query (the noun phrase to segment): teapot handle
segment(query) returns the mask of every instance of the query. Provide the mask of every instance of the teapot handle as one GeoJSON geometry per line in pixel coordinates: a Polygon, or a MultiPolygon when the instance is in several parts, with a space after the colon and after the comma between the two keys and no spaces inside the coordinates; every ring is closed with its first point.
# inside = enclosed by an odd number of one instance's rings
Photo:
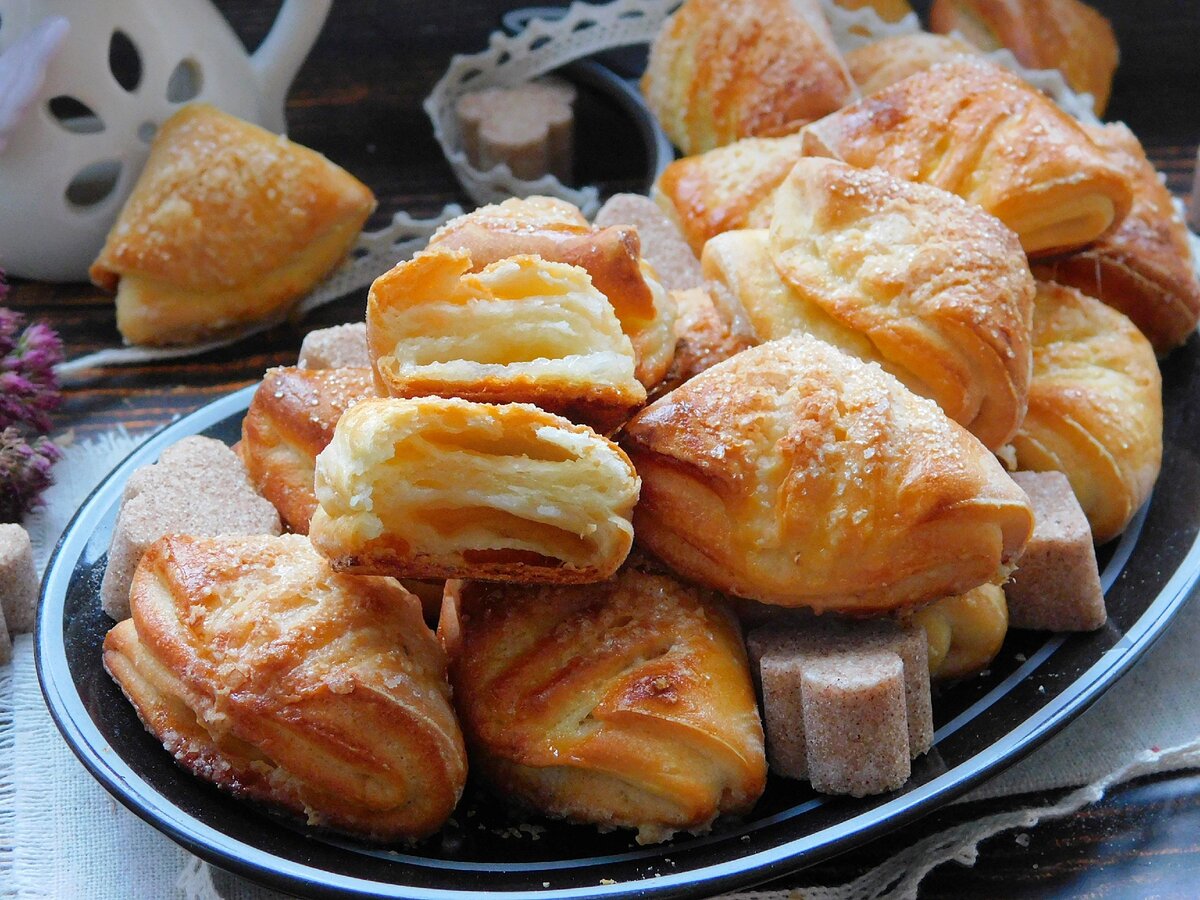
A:
{"type": "Polygon", "coordinates": [[[332,4],[332,0],[285,0],[270,31],[252,56],[251,61],[259,85],[266,127],[282,132],[285,126],[282,113],[289,87],[320,33],[332,4]]]}

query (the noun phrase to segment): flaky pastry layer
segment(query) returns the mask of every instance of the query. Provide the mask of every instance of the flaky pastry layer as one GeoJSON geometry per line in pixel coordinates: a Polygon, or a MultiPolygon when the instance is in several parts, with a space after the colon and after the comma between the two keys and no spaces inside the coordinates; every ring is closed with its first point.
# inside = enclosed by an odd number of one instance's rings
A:
{"type": "Polygon", "coordinates": [[[530,582],[575,583],[600,580],[612,574],[628,554],[632,540],[631,516],[641,483],[621,448],[586,428],[526,404],[489,405],[454,399],[428,398],[369,400],[352,407],[339,421],[332,441],[317,459],[315,483],[319,505],[309,530],[314,544],[338,569],[415,578],[481,578],[530,582]]]}

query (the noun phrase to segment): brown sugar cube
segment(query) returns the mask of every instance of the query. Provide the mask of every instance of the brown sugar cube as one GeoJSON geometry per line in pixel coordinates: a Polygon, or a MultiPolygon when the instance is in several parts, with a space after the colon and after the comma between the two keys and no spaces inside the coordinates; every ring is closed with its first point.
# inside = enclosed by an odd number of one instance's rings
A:
{"type": "Polygon", "coordinates": [[[471,165],[481,171],[488,171],[502,163],[506,163],[515,177],[525,180],[534,180],[549,173],[564,181],[570,181],[573,155],[573,105],[576,93],[572,85],[557,79],[545,79],[509,88],[490,88],[464,95],[457,100],[456,113],[465,151],[471,165]]]}
{"type": "Polygon", "coordinates": [[[302,343],[297,364],[300,369],[352,368],[368,368],[370,364],[368,353],[365,322],[356,322],[312,331],[307,334],[302,343]]]}
{"type": "Polygon", "coordinates": [[[1012,477],[1030,498],[1035,517],[1034,531],[1019,561],[1017,570],[1004,588],[1009,611],[1009,623],[1011,628],[1057,631],[1090,631],[1105,625],[1107,614],[1090,527],[1065,475],[1056,471],[1044,472],[1015,472],[1012,477]]]}
{"type": "Polygon", "coordinates": [[[868,651],[813,658],[805,667],[802,679],[802,702],[810,781],[815,791],[859,797],[899,789],[911,774],[902,661],[894,652],[868,651]]]}
{"type": "Polygon", "coordinates": [[[237,455],[220,441],[198,436],[186,438],[164,452],[158,463],[135,471],[127,483],[114,531],[101,588],[102,609],[117,622],[130,616],[128,598],[132,577],[143,552],[160,537],[175,533],[208,536],[231,534],[281,534],[280,520],[274,507],[255,492],[237,455]]]}
{"type": "Polygon", "coordinates": [[[802,702],[802,686],[804,673],[808,662],[806,658],[782,654],[765,656],[754,669],[761,686],[765,738],[771,770],[787,778],[804,779],[809,778],[808,757],[802,702]]]}
{"type": "Polygon", "coordinates": [[[655,202],[642,195],[624,193],[612,196],[597,213],[594,224],[598,227],[629,225],[636,226],[640,239],[642,256],[653,267],[661,284],[669,291],[684,290],[703,287],[705,283],[699,261],[676,225],[671,222],[655,202]]]}
{"type": "Polygon", "coordinates": [[[32,632],[35,626],[39,587],[29,535],[20,524],[0,524],[0,612],[3,620],[7,625],[7,633],[15,634],[32,632]]]}

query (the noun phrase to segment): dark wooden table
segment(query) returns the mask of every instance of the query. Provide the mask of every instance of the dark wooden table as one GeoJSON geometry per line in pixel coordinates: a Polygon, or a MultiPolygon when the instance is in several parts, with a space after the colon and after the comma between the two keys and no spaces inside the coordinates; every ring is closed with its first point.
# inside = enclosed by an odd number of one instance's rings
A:
{"type": "MultiPolygon", "coordinates": [[[[360,1],[336,4],[327,28],[295,84],[288,107],[290,135],[352,170],[375,190],[381,205],[371,226],[383,224],[396,209],[431,215],[448,202],[467,203],[434,141],[420,104],[453,53],[480,50],[503,9],[518,4],[475,0],[444,3],[360,1]]],[[[973,869],[951,864],[934,871],[923,883],[923,897],[1200,897],[1200,773],[1143,779],[1116,790],[1106,800],[1062,821],[1041,824],[1019,843],[1011,832],[985,842],[973,869]]],[[[301,323],[283,325],[239,345],[187,360],[91,372],[69,384],[55,425],[83,437],[123,424],[132,430],[152,429],[223,394],[257,380],[268,366],[293,363],[303,334],[309,329],[362,317],[366,296],[360,293],[324,308],[301,323]]],[[[1188,0],[1112,1],[1098,4],[1115,20],[1124,56],[1109,115],[1124,120],[1140,135],[1175,191],[1183,196],[1190,187],[1200,123],[1200,6],[1188,0]]],[[[120,344],[110,299],[89,286],[17,283],[9,301],[16,309],[51,322],[64,335],[69,357],[120,344]]],[[[1050,802],[1060,795],[1052,793],[950,807],[849,854],[788,879],[791,884],[836,884],[853,878],[927,834],[995,812],[1050,802]]],[[[591,174],[612,191],[637,186],[641,152],[633,136],[605,128],[604,148],[582,147],[591,157],[591,174]]],[[[268,28],[278,4],[246,0],[218,0],[248,45],[255,45],[268,28]]]]}

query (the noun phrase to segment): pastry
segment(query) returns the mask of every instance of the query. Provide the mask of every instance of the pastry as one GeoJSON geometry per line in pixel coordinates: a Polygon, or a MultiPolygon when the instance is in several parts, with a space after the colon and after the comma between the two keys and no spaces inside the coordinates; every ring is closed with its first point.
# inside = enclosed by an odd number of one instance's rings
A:
{"type": "Polygon", "coordinates": [[[294,368],[274,368],[267,371],[251,402],[243,422],[239,452],[251,481],[259,492],[276,507],[285,526],[294,533],[307,534],[312,514],[317,505],[313,487],[315,459],[332,438],[336,423],[347,408],[360,401],[377,395],[371,370],[359,368],[306,369],[294,368]]]}
{"type": "Polygon", "coordinates": [[[750,230],[720,234],[706,245],[703,260],[705,275],[728,290],[743,306],[759,339],[774,340],[798,330],[815,335],[866,361],[878,362],[917,393],[935,400],[949,416],[968,428],[989,448],[1001,447],[1011,438],[1024,415],[1031,361],[1030,334],[1034,282],[1016,236],[993,216],[939,189],[896,179],[879,170],[860,170],[826,159],[801,159],[777,192],[770,231],[750,230]]]}
{"type": "Polygon", "coordinates": [[[859,168],[879,166],[895,176],[943,188],[983,207],[1017,232],[1027,253],[1042,256],[1076,249],[1096,240],[1119,225],[1132,204],[1130,178],[1099,149],[1077,123],[1033,87],[989,61],[960,60],[919,72],[809,126],[803,133],[805,154],[834,157],[859,168]]]}
{"type": "Polygon", "coordinates": [[[1013,441],[1018,469],[1039,471],[1054,470],[1065,473],[1092,527],[1094,540],[1100,544],[1118,535],[1149,496],[1161,466],[1163,421],[1160,372],[1150,343],[1124,315],[1072,288],[1039,281],[1034,316],[1033,371],[1027,417],[1013,441]]]}
{"type": "Polygon", "coordinates": [[[917,32],[889,37],[855,48],[846,54],[846,61],[852,76],[864,96],[868,96],[883,88],[939,63],[951,61],[963,55],[972,56],[980,54],[974,46],[956,37],[917,32]]]}
{"type": "MultiPolygon", "coordinates": [[[[713,299],[719,287],[707,287],[673,292],[678,314],[676,321],[677,344],[672,369],[656,389],[654,398],[665,394],[714,365],[758,343],[740,317],[735,318],[726,315],[713,299]]],[[[736,299],[730,298],[723,306],[736,303],[736,299]]]]}
{"type": "Polygon", "coordinates": [[[872,8],[884,22],[898,22],[914,11],[906,0],[832,0],[836,5],[851,11],[864,8],[872,8]]]}
{"type": "Polygon", "coordinates": [[[1091,94],[1097,115],[1103,115],[1110,94],[1113,76],[1118,64],[1119,52],[1112,26],[1096,9],[1078,0],[934,0],[929,13],[931,30],[943,33],[957,32],[984,51],[1008,48],[1022,65],[1031,69],[1059,69],[1073,91],[1091,94]]]}
{"type": "MultiPolygon", "coordinates": [[[[985,669],[1001,649],[1009,627],[1008,609],[1004,588],[988,583],[961,594],[941,599],[916,611],[912,616],[912,622],[924,629],[927,638],[930,677],[943,680],[963,678],[985,669]]],[[[1022,566],[1028,547],[1022,554],[1022,566]]]]}
{"type": "Polygon", "coordinates": [[[367,333],[369,353],[381,392],[394,397],[453,396],[484,402],[528,402],[607,432],[615,428],[645,402],[646,391],[635,377],[635,353],[607,298],[594,287],[585,269],[528,255],[514,256],[494,262],[473,274],[471,253],[438,246],[399,264],[373,282],[367,299],[367,333]]]}
{"type": "Polygon", "coordinates": [[[592,228],[577,208],[558,199],[536,196],[478,208],[445,224],[431,237],[429,248],[468,250],[473,270],[479,271],[494,262],[518,255],[534,254],[548,261],[579,266],[588,272],[595,287],[609,300],[625,334],[629,337],[636,355],[636,377],[649,391],[669,370],[674,347],[673,332],[674,309],[668,296],[641,255],[641,246],[637,230],[630,226],[592,228]]]}
{"type": "Polygon", "coordinates": [[[612,226],[631,226],[637,228],[643,259],[649,263],[662,286],[669,291],[681,291],[704,286],[698,258],[688,245],[677,225],[654,200],[639,194],[622,193],[611,196],[601,207],[594,218],[594,226],[600,228],[612,226]]]}
{"type": "Polygon", "coordinates": [[[688,0],[666,21],[651,46],[649,61],[641,83],[646,102],[671,140],[686,155],[701,153],[748,136],[783,136],[855,99],[855,89],[818,0],[688,0]]]}
{"type": "Polygon", "coordinates": [[[916,396],[888,374],[808,335],[798,334],[749,349],[711,368],[645,409],[627,424],[623,443],[644,483],[634,522],[640,542],[684,577],[734,595],[773,604],[873,616],[964,591],[991,580],[1017,557],[1034,524],[1027,500],[984,446],[927,400],[916,396]]]}
{"type": "Polygon", "coordinates": [[[449,641],[454,694],[475,769],[502,796],[552,816],[601,826],[637,829],[639,844],[667,840],[675,831],[705,832],[718,815],[747,813],[764,790],[766,771],[762,730],[738,624],[716,598],[666,577],[627,567],[611,579],[594,585],[537,587],[470,582],[460,585],[438,632],[449,641]]]}
{"type": "Polygon", "coordinates": [[[1134,188],[1133,207],[1117,229],[1073,255],[1046,261],[1037,273],[1050,280],[1075,287],[1089,296],[1096,297],[1128,316],[1150,341],[1160,355],[1185,342],[1200,321],[1200,287],[1194,267],[1187,229],[1176,208],[1172,196],[1132,132],[1121,123],[1100,126],[1085,126],[1097,145],[1128,173],[1134,188]]]}
{"type": "Polygon", "coordinates": [[[419,602],[393,580],[335,574],[302,536],[207,538],[174,535],[162,539],[147,552],[137,570],[131,596],[133,616],[111,629],[104,642],[104,666],[134,705],[143,722],[183,768],[237,796],[258,800],[306,817],[309,823],[381,842],[422,837],[440,828],[453,810],[465,782],[467,759],[450,699],[444,653],[422,620],[419,602]]]}
{"type": "Polygon", "coordinates": [[[89,274],[97,287],[116,292],[117,324],[127,343],[156,345],[193,342],[219,332],[279,315],[342,261],[376,203],[369,188],[317,153],[204,104],[192,104],[177,112],[158,130],[146,165],[89,274]]]}
{"type": "Polygon", "coordinates": [[[414,400],[378,399],[355,404],[339,421],[332,441],[317,459],[315,485],[319,504],[309,529],[314,545],[339,569],[409,578],[479,578],[533,582],[575,583],[601,580],[610,576],[627,556],[632,542],[631,512],[640,492],[638,475],[620,448],[586,428],[526,404],[491,405],[428,396],[414,400]]]}
{"type": "Polygon", "coordinates": [[[706,242],[713,236],[733,229],[766,227],[769,223],[774,192],[801,156],[803,136],[794,135],[778,138],[746,138],[703,154],[683,158],[668,165],[653,187],[651,195],[678,225],[696,254],[700,256],[706,242]]]}

